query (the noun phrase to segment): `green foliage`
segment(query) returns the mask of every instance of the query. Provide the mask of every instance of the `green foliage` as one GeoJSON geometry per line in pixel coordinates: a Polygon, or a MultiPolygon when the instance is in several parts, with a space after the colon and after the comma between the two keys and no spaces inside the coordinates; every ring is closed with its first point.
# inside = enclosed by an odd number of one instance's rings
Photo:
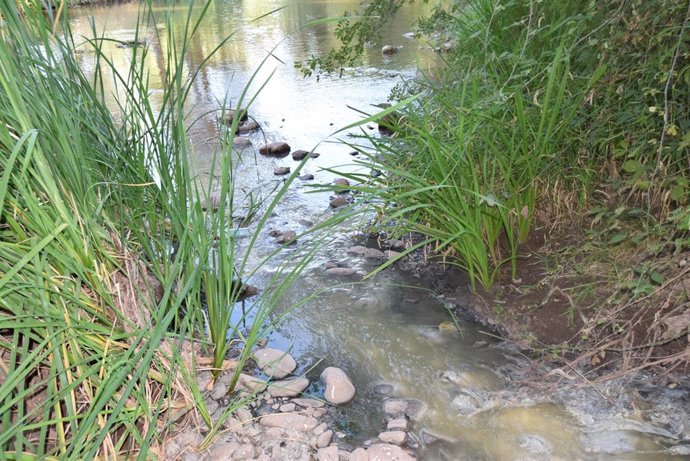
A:
{"type": "MultiPolygon", "coordinates": [[[[220,163],[207,189],[203,191],[190,170],[191,149],[187,128],[185,100],[199,69],[189,72],[185,56],[211,2],[187,14],[181,27],[161,11],[154,21],[151,3],[144,6],[138,30],[165,23],[167,34],[156,34],[165,53],[164,86],[154,102],[148,84],[147,47],[132,47],[128,69],[116,68],[102,48],[103,41],[95,34],[89,44],[98,61],[94,81],[88,81],[78,65],[65,12],[18,10],[13,2],[4,2],[0,10],[5,21],[0,33],[0,313],[0,451],[27,457],[69,459],[115,458],[125,455],[147,458],[149,449],[175,419],[173,410],[181,399],[185,408],[198,407],[203,420],[212,425],[196,380],[196,351],[213,357],[212,366],[219,371],[232,339],[244,342],[237,378],[252,346],[270,327],[269,313],[314,252],[292,266],[290,274],[278,273],[237,324],[230,324],[247,281],[261,268],[249,265],[249,257],[268,216],[299,172],[300,166],[271,200],[249,244],[239,246],[235,222],[234,155],[230,147],[219,153],[220,163]],[[117,100],[118,120],[105,103],[100,81],[112,78],[123,90],[117,100]],[[217,190],[221,201],[218,211],[207,211],[201,205],[204,197],[217,190]],[[251,314],[253,322],[248,332],[239,327],[251,314]]],[[[248,107],[254,98],[245,91],[237,102],[248,107]]],[[[232,147],[233,125],[222,145],[232,147]]],[[[243,401],[230,404],[227,414],[243,401]]]]}

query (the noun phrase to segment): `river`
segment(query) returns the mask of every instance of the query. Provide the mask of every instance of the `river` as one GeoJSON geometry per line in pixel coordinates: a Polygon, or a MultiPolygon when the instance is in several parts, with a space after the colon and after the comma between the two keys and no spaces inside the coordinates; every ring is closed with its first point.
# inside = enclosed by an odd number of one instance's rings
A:
{"type": "MultiPolygon", "coordinates": [[[[280,304],[286,307],[327,286],[338,285],[293,311],[268,339],[271,346],[290,350],[300,365],[296,373],[306,373],[314,383],[307,391],[319,395],[318,373],[327,366],[343,367],[357,388],[356,399],[340,410],[345,444],[357,445],[377,435],[385,426],[382,405],[387,398],[415,398],[422,410],[412,429],[418,441],[420,459],[535,460],[642,460],[687,459],[689,419],[673,401],[677,394],[687,407],[687,393],[671,390],[658,393],[653,407],[641,395],[624,396],[617,386],[585,386],[547,395],[514,379],[531,363],[523,355],[468,320],[461,320],[461,331],[440,327],[451,319],[441,299],[407,272],[392,268],[366,283],[352,283],[351,279],[335,280],[325,274],[324,264],[333,259],[365,273],[376,266],[346,251],[354,243],[347,228],[335,233],[280,304]]],[[[433,51],[422,42],[404,35],[412,30],[415,18],[429,8],[424,5],[404,8],[395,23],[383,30],[383,42],[366,50],[361,67],[346,70],[342,77],[303,78],[293,65],[336,46],[332,25],[307,26],[308,22],[358,8],[359,1],[298,0],[283,2],[271,0],[216,0],[211,3],[208,16],[184,58],[189,69],[197,69],[208,53],[233,30],[235,35],[202,68],[191,94],[190,133],[194,149],[193,167],[200,177],[212,169],[223,128],[212,111],[236,102],[251,75],[271,53],[250,89],[255,90],[268,81],[249,110],[263,129],[249,136],[254,146],[273,141],[287,141],[294,149],[317,150],[321,157],[308,161],[302,173],[315,175],[315,182],[329,183],[335,176],[323,168],[354,170],[365,168],[352,165],[351,147],[337,141],[361,129],[375,135],[374,124],[331,136],[337,129],[357,121],[365,113],[377,112],[374,104],[385,102],[393,86],[439,64],[433,51]],[[401,47],[397,54],[382,55],[381,44],[401,47]]],[[[90,38],[92,22],[99,35],[118,40],[133,40],[141,7],[137,2],[71,10],[74,33],[90,38]]],[[[326,193],[308,194],[309,183],[296,180],[270,223],[274,228],[304,230],[304,220],[318,222],[331,214],[326,193]]],[[[237,187],[255,200],[261,200],[279,180],[273,174],[274,167],[297,165],[290,157],[279,159],[261,157],[250,146],[244,150],[237,187]]],[[[139,33],[148,45],[151,87],[154,91],[162,85],[166,53],[151,27],[139,33]]],[[[108,42],[102,48],[119,67],[126,68],[131,49],[108,42]]],[[[181,29],[188,4],[178,1],[171,25],[181,29]]],[[[78,56],[88,76],[93,72],[97,58],[86,51],[78,56]]],[[[270,262],[252,283],[265,283],[281,261],[270,262]]],[[[268,235],[262,237],[256,258],[269,253],[276,246],[268,235]]],[[[155,24],[162,36],[169,33],[162,19],[155,24]]],[[[119,91],[106,81],[106,95],[119,91]]],[[[169,8],[155,8],[162,17],[169,8]]]]}

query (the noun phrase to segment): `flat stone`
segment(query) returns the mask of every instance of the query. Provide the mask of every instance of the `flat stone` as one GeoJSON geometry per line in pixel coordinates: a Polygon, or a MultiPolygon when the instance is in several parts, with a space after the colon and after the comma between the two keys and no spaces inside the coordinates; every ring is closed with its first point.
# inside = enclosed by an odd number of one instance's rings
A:
{"type": "Polygon", "coordinates": [[[283,142],[275,142],[260,147],[259,152],[261,155],[274,156],[284,157],[290,153],[291,147],[287,143],[283,142]]]}
{"type": "Polygon", "coordinates": [[[334,267],[326,270],[326,273],[330,275],[346,276],[350,276],[356,274],[356,270],[351,268],[343,267],[334,267]]]}
{"type": "Polygon", "coordinates": [[[335,367],[327,367],[321,374],[321,379],[326,383],[325,398],[328,402],[338,405],[349,402],[355,396],[355,388],[351,381],[342,369],[335,367]]]}
{"type": "Polygon", "coordinates": [[[338,196],[331,199],[329,203],[330,207],[335,209],[338,208],[348,205],[348,199],[342,196],[338,196]]]}
{"type": "Polygon", "coordinates": [[[296,405],[293,403],[288,403],[280,406],[280,411],[283,412],[294,412],[296,408],[296,405]]]}
{"type": "Polygon", "coordinates": [[[317,461],[339,461],[339,456],[337,444],[326,448],[321,448],[318,450],[316,455],[317,461]]]}
{"type": "Polygon", "coordinates": [[[307,398],[295,398],[291,400],[292,402],[303,407],[310,407],[319,408],[325,406],[325,403],[319,400],[307,398]]]}
{"type": "Polygon", "coordinates": [[[259,123],[254,120],[248,120],[238,126],[237,131],[238,133],[243,134],[249,133],[258,130],[260,127],[259,123]]]}
{"type": "Polygon", "coordinates": [[[237,450],[233,453],[233,457],[230,459],[235,459],[240,460],[253,458],[255,454],[255,448],[251,443],[246,443],[237,448],[237,450]]]}
{"type": "Polygon", "coordinates": [[[381,441],[397,445],[400,445],[405,442],[406,434],[404,431],[397,430],[393,431],[387,431],[380,433],[378,437],[381,441]]]}
{"type": "Polygon", "coordinates": [[[319,423],[316,418],[293,413],[276,413],[263,416],[260,421],[262,425],[269,427],[276,427],[295,430],[301,432],[308,432],[316,428],[319,423]]]}
{"type": "Polygon", "coordinates": [[[272,382],[268,387],[269,394],[274,397],[293,397],[298,395],[306,389],[309,384],[309,380],[302,377],[272,382]]]}
{"type": "Polygon", "coordinates": [[[328,430],[328,426],[326,422],[322,423],[313,430],[313,433],[317,436],[318,436],[322,434],[328,430]]]}
{"type": "Polygon", "coordinates": [[[406,431],[408,428],[408,422],[406,418],[400,418],[389,421],[387,425],[387,430],[390,431],[406,431]]]}
{"type": "Polygon", "coordinates": [[[286,352],[271,348],[262,348],[253,352],[253,356],[256,362],[258,367],[268,375],[279,379],[285,377],[295,370],[297,366],[296,362],[292,356],[286,352]]]}
{"type": "Polygon", "coordinates": [[[250,139],[246,137],[240,136],[235,136],[233,139],[233,146],[238,147],[247,147],[252,145],[252,143],[250,139]]]}
{"type": "Polygon", "coordinates": [[[398,446],[389,444],[375,444],[367,449],[367,453],[369,460],[384,461],[414,461],[417,459],[412,454],[398,446]]]}
{"type": "Polygon", "coordinates": [[[351,247],[347,250],[347,253],[352,254],[359,255],[363,255],[366,253],[367,249],[366,247],[359,245],[351,247]]]}
{"type": "Polygon", "coordinates": [[[240,446],[240,444],[236,442],[225,442],[227,443],[215,444],[209,455],[211,459],[216,460],[232,459],[233,454],[240,446]]]}
{"type": "Polygon", "coordinates": [[[351,452],[349,457],[349,461],[369,461],[369,456],[367,452],[368,451],[363,448],[358,448],[351,452]]]}
{"type": "Polygon", "coordinates": [[[275,241],[280,244],[292,243],[296,243],[296,239],[297,235],[295,231],[289,230],[284,232],[283,232],[277,237],[275,241]]]}
{"type": "Polygon", "coordinates": [[[371,259],[385,259],[385,256],[383,252],[377,249],[371,248],[367,248],[364,254],[365,257],[371,259]]]}
{"type": "Polygon", "coordinates": [[[408,404],[406,400],[398,399],[392,399],[384,401],[384,412],[387,416],[397,419],[404,416],[405,412],[407,408],[408,404]]]}
{"type": "Polygon", "coordinates": [[[238,381],[239,385],[252,391],[253,392],[263,392],[267,386],[266,382],[258,378],[242,373],[241,373],[238,381]]]}
{"type": "Polygon", "coordinates": [[[327,430],[318,436],[316,440],[316,447],[319,448],[324,448],[328,446],[330,444],[333,437],[333,431],[331,430],[327,430]]]}
{"type": "Polygon", "coordinates": [[[290,167],[281,166],[279,167],[274,168],[274,175],[279,176],[281,176],[289,174],[291,170],[290,171],[290,167]]]}

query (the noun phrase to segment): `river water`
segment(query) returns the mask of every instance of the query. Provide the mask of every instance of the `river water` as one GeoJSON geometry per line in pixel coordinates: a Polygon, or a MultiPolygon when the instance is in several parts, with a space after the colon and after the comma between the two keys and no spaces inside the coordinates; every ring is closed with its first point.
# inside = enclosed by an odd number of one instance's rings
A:
{"type": "MultiPolygon", "coordinates": [[[[530,366],[528,360],[469,321],[461,321],[461,332],[439,327],[452,320],[440,299],[412,276],[393,267],[366,283],[352,283],[354,279],[337,280],[325,275],[324,264],[331,259],[355,268],[362,275],[376,267],[345,250],[354,243],[345,230],[335,233],[281,302],[286,307],[328,286],[338,285],[293,311],[270,337],[270,345],[290,351],[300,364],[297,373],[305,373],[314,383],[307,391],[319,395],[318,373],[327,366],[343,367],[357,388],[356,398],[341,410],[342,444],[359,445],[385,429],[383,402],[391,398],[411,398],[422,409],[412,429],[420,445],[419,459],[526,460],[642,460],[687,459],[690,419],[682,410],[690,405],[687,390],[648,391],[654,394],[654,406],[639,392],[624,393],[619,385],[573,389],[545,394],[514,382],[520,371],[530,366]]],[[[315,175],[315,182],[328,183],[335,177],[323,168],[354,169],[349,147],[336,141],[359,130],[375,133],[371,124],[331,137],[332,132],[361,118],[361,112],[373,113],[396,84],[436,65],[434,53],[423,43],[407,37],[415,19],[427,6],[408,7],[383,34],[383,42],[366,51],[362,66],[347,70],[341,78],[303,79],[293,64],[335,47],[331,25],[307,26],[308,22],[358,8],[359,1],[298,0],[283,2],[271,0],[216,0],[211,3],[207,18],[185,56],[185,66],[195,70],[218,43],[234,30],[234,37],[203,67],[191,93],[191,136],[194,147],[194,168],[200,176],[212,169],[222,128],[212,111],[236,102],[254,70],[269,56],[251,89],[255,90],[269,79],[248,112],[261,124],[262,130],[249,136],[254,146],[276,140],[287,141],[294,149],[317,150],[321,157],[308,161],[302,173],[315,175]],[[382,44],[402,47],[398,53],[387,57],[379,52],[382,44]],[[254,20],[282,6],[281,10],[254,20]]],[[[74,32],[91,38],[91,23],[100,36],[126,41],[134,39],[140,10],[138,2],[72,10],[74,32]]],[[[333,213],[328,206],[328,193],[307,194],[308,183],[295,181],[268,227],[304,231],[305,221],[318,222],[333,213]]],[[[279,181],[273,174],[274,166],[296,166],[291,158],[275,159],[261,157],[250,147],[243,150],[237,187],[258,201],[279,181]]],[[[139,33],[148,45],[151,87],[154,91],[161,86],[166,53],[150,27],[139,33]]],[[[131,51],[107,41],[103,49],[119,67],[126,68],[131,51]]],[[[265,284],[283,261],[270,261],[252,283],[265,284]]],[[[188,5],[180,1],[174,9],[172,26],[181,30],[188,5]]],[[[78,56],[87,75],[95,69],[95,56],[86,52],[78,56]]],[[[275,249],[268,234],[260,240],[257,259],[275,249]]],[[[168,32],[161,18],[156,24],[162,37],[168,32]]],[[[161,17],[171,8],[161,6],[157,11],[161,17]]],[[[633,384],[644,390],[644,376],[633,384]]],[[[106,86],[106,93],[116,93],[116,88],[106,86]]]]}

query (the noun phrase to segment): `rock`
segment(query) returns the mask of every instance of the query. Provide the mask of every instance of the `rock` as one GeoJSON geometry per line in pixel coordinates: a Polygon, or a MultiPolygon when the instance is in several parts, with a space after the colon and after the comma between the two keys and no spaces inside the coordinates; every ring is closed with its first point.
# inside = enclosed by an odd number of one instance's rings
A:
{"type": "MultiPolygon", "coordinates": [[[[350,186],[350,183],[347,179],[343,178],[338,178],[333,181],[333,184],[340,187],[341,188],[346,188],[350,186]]],[[[343,189],[338,191],[339,193],[348,192],[348,190],[347,189],[343,189]]]]}
{"type": "Polygon", "coordinates": [[[321,155],[320,154],[315,152],[310,152],[303,150],[297,150],[292,153],[292,158],[296,161],[300,161],[307,157],[312,158],[317,158],[321,155]]]}
{"type": "Polygon", "coordinates": [[[274,168],[274,175],[279,176],[281,176],[289,174],[291,170],[290,167],[281,166],[279,167],[274,168]]]}
{"type": "Polygon", "coordinates": [[[232,441],[233,442],[228,442],[214,445],[214,448],[209,452],[210,459],[217,460],[233,459],[232,456],[235,451],[240,447],[239,443],[232,441]]]}
{"type": "Polygon", "coordinates": [[[399,47],[388,45],[384,45],[381,50],[382,54],[386,55],[390,55],[395,54],[399,51],[399,47]]]}
{"type": "Polygon", "coordinates": [[[402,255],[400,254],[402,253],[391,250],[385,250],[383,253],[385,258],[388,260],[391,260],[399,258],[402,255]]]}
{"type": "Polygon", "coordinates": [[[320,448],[317,452],[316,457],[318,461],[339,461],[338,448],[336,444],[327,448],[320,448]]]}
{"type": "Polygon", "coordinates": [[[376,394],[381,395],[388,395],[392,393],[395,389],[393,385],[386,383],[382,384],[380,384],[375,386],[373,390],[376,394]]]}
{"type": "Polygon", "coordinates": [[[236,410],[235,414],[237,418],[240,422],[245,423],[252,420],[253,416],[251,412],[247,408],[241,407],[240,408],[236,410]]]}
{"type": "Polygon", "coordinates": [[[408,422],[406,418],[400,418],[389,421],[387,425],[387,430],[390,431],[407,431],[408,427],[408,422]]]}
{"type": "Polygon", "coordinates": [[[312,174],[306,174],[298,177],[300,180],[305,181],[312,180],[314,179],[314,175],[312,174]]]}
{"type": "Polygon", "coordinates": [[[235,136],[233,139],[233,146],[238,147],[247,147],[252,145],[252,143],[250,139],[242,136],[235,136]]]}
{"type": "Polygon", "coordinates": [[[326,269],[326,273],[330,275],[347,276],[355,275],[356,274],[356,270],[351,268],[343,267],[334,267],[326,269]]]}
{"type": "Polygon", "coordinates": [[[369,461],[369,456],[367,452],[368,451],[363,448],[358,448],[351,452],[349,459],[349,461],[369,461]]]}
{"type": "Polygon", "coordinates": [[[342,369],[335,367],[327,367],[321,374],[321,379],[326,383],[325,398],[328,402],[335,404],[343,404],[349,402],[355,396],[355,387],[342,369]]]}
{"type": "Polygon", "coordinates": [[[261,424],[268,427],[276,427],[295,430],[301,432],[308,432],[317,427],[318,423],[316,418],[294,413],[274,413],[272,414],[264,415],[260,421],[261,424]]]}
{"type": "Polygon", "coordinates": [[[316,447],[319,448],[324,448],[328,446],[330,444],[333,437],[333,431],[331,430],[327,430],[318,436],[316,442],[316,447]]]}
{"type": "Polygon", "coordinates": [[[325,404],[321,401],[315,399],[305,398],[295,398],[291,400],[292,402],[303,407],[309,407],[320,408],[324,406],[325,404]]]}
{"type": "Polygon", "coordinates": [[[295,231],[289,230],[284,232],[283,232],[279,235],[277,237],[275,241],[276,243],[283,244],[291,243],[292,244],[296,243],[296,239],[297,235],[295,231]]]}
{"type": "Polygon", "coordinates": [[[382,173],[380,170],[372,169],[370,173],[370,175],[373,179],[374,178],[378,177],[382,175],[382,173]]]}
{"type": "Polygon", "coordinates": [[[283,142],[274,142],[260,147],[259,151],[261,155],[273,156],[277,156],[281,157],[285,156],[289,154],[291,149],[287,143],[283,142]]]}
{"type": "Polygon", "coordinates": [[[348,202],[347,198],[340,196],[331,199],[329,203],[330,207],[335,209],[338,208],[345,206],[349,203],[348,202]]]}
{"type": "Polygon", "coordinates": [[[318,418],[323,416],[326,415],[327,411],[325,408],[318,408],[314,409],[310,409],[313,410],[313,416],[318,418]]]}
{"type": "Polygon", "coordinates": [[[283,412],[294,412],[296,408],[296,405],[293,403],[288,403],[280,406],[280,411],[283,412]]]}
{"type": "Polygon", "coordinates": [[[293,160],[297,161],[301,161],[309,155],[309,152],[304,150],[297,150],[292,153],[292,156],[293,160]]]}
{"type": "Polygon", "coordinates": [[[397,445],[400,445],[405,442],[406,434],[404,431],[397,430],[393,431],[388,431],[380,433],[378,437],[381,441],[397,445]]]}
{"type": "Polygon", "coordinates": [[[245,443],[237,448],[234,452],[231,459],[236,460],[250,459],[254,457],[255,453],[255,447],[249,443],[245,443]]]}
{"type": "Polygon", "coordinates": [[[240,386],[244,387],[253,392],[262,392],[266,389],[267,385],[265,381],[243,373],[241,373],[238,382],[240,386]]]}
{"type": "Polygon", "coordinates": [[[385,259],[385,256],[383,252],[377,249],[373,248],[367,248],[365,252],[364,251],[364,256],[369,259],[385,259]]]}
{"type": "Polygon", "coordinates": [[[352,254],[359,255],[363,255],[366,253],[367,249],[366,247],[359,245],[351,247],[347,250],[347,253],[352,254]]]}
{"type": "Polygon", "coordinates": [[[235,118],[238,118],[238,122],[243,122],[248,119],[248,115],[246,109],[242,109],[238,110],[229,109],[225,111],[225,117],[224,122],[230,126],[235,120],[235,118]]]}
{"type": "Polygon", "coordinates": [[[268,375],[278,379],[283,378],[290,374],[297,368],[297,364],[290,354],[277,349],[273,349],[269,347],[265,347],[265,348],[254,351],[253,355],[257,365],[262,371],[268,375]]]}
{"type": "Polygon", "coordinates": [[[313,430],[314,435],[318,436],[322,434],[328,430],[328,426],[326,422],[322,423],[313,430]]]}
{"type": "Polygon", "coordinates": [[[307,388],[309,384],[309,380],[302,377],[272,382],[268,387],[269,394],[274,397],[290,397],[297,396],[307,388]]]}
{"type": "Polygon", "coordinates": [[[237,131],[238,134],[244,134],[252,132],[258,130],[260,127],[259,123],[254,120],[248,120],[238,126],[237,131]]]}
{"type": "Polygon", "coordinates": [[[356,156],[360,153],[357,151],[352,151],[348,153],[350,154],[348,155],[355,156],[356,156]]]}
{"type": "Polygon", "coordinates": [[[389,444],[375,444],[367,449],[367,455],[369,456],[369,460],[384,461],[388,460],[391,461],[413,461],[417,459],[407,451],[398,446],[389,444]]]}
{"type": "Polygon", "coordinates": [[[408,405],[407,401],[402,399],[391,399],[384,402],[384,413],[391,419],[398,419],[404,416],[407,409],[408,405]]]}

